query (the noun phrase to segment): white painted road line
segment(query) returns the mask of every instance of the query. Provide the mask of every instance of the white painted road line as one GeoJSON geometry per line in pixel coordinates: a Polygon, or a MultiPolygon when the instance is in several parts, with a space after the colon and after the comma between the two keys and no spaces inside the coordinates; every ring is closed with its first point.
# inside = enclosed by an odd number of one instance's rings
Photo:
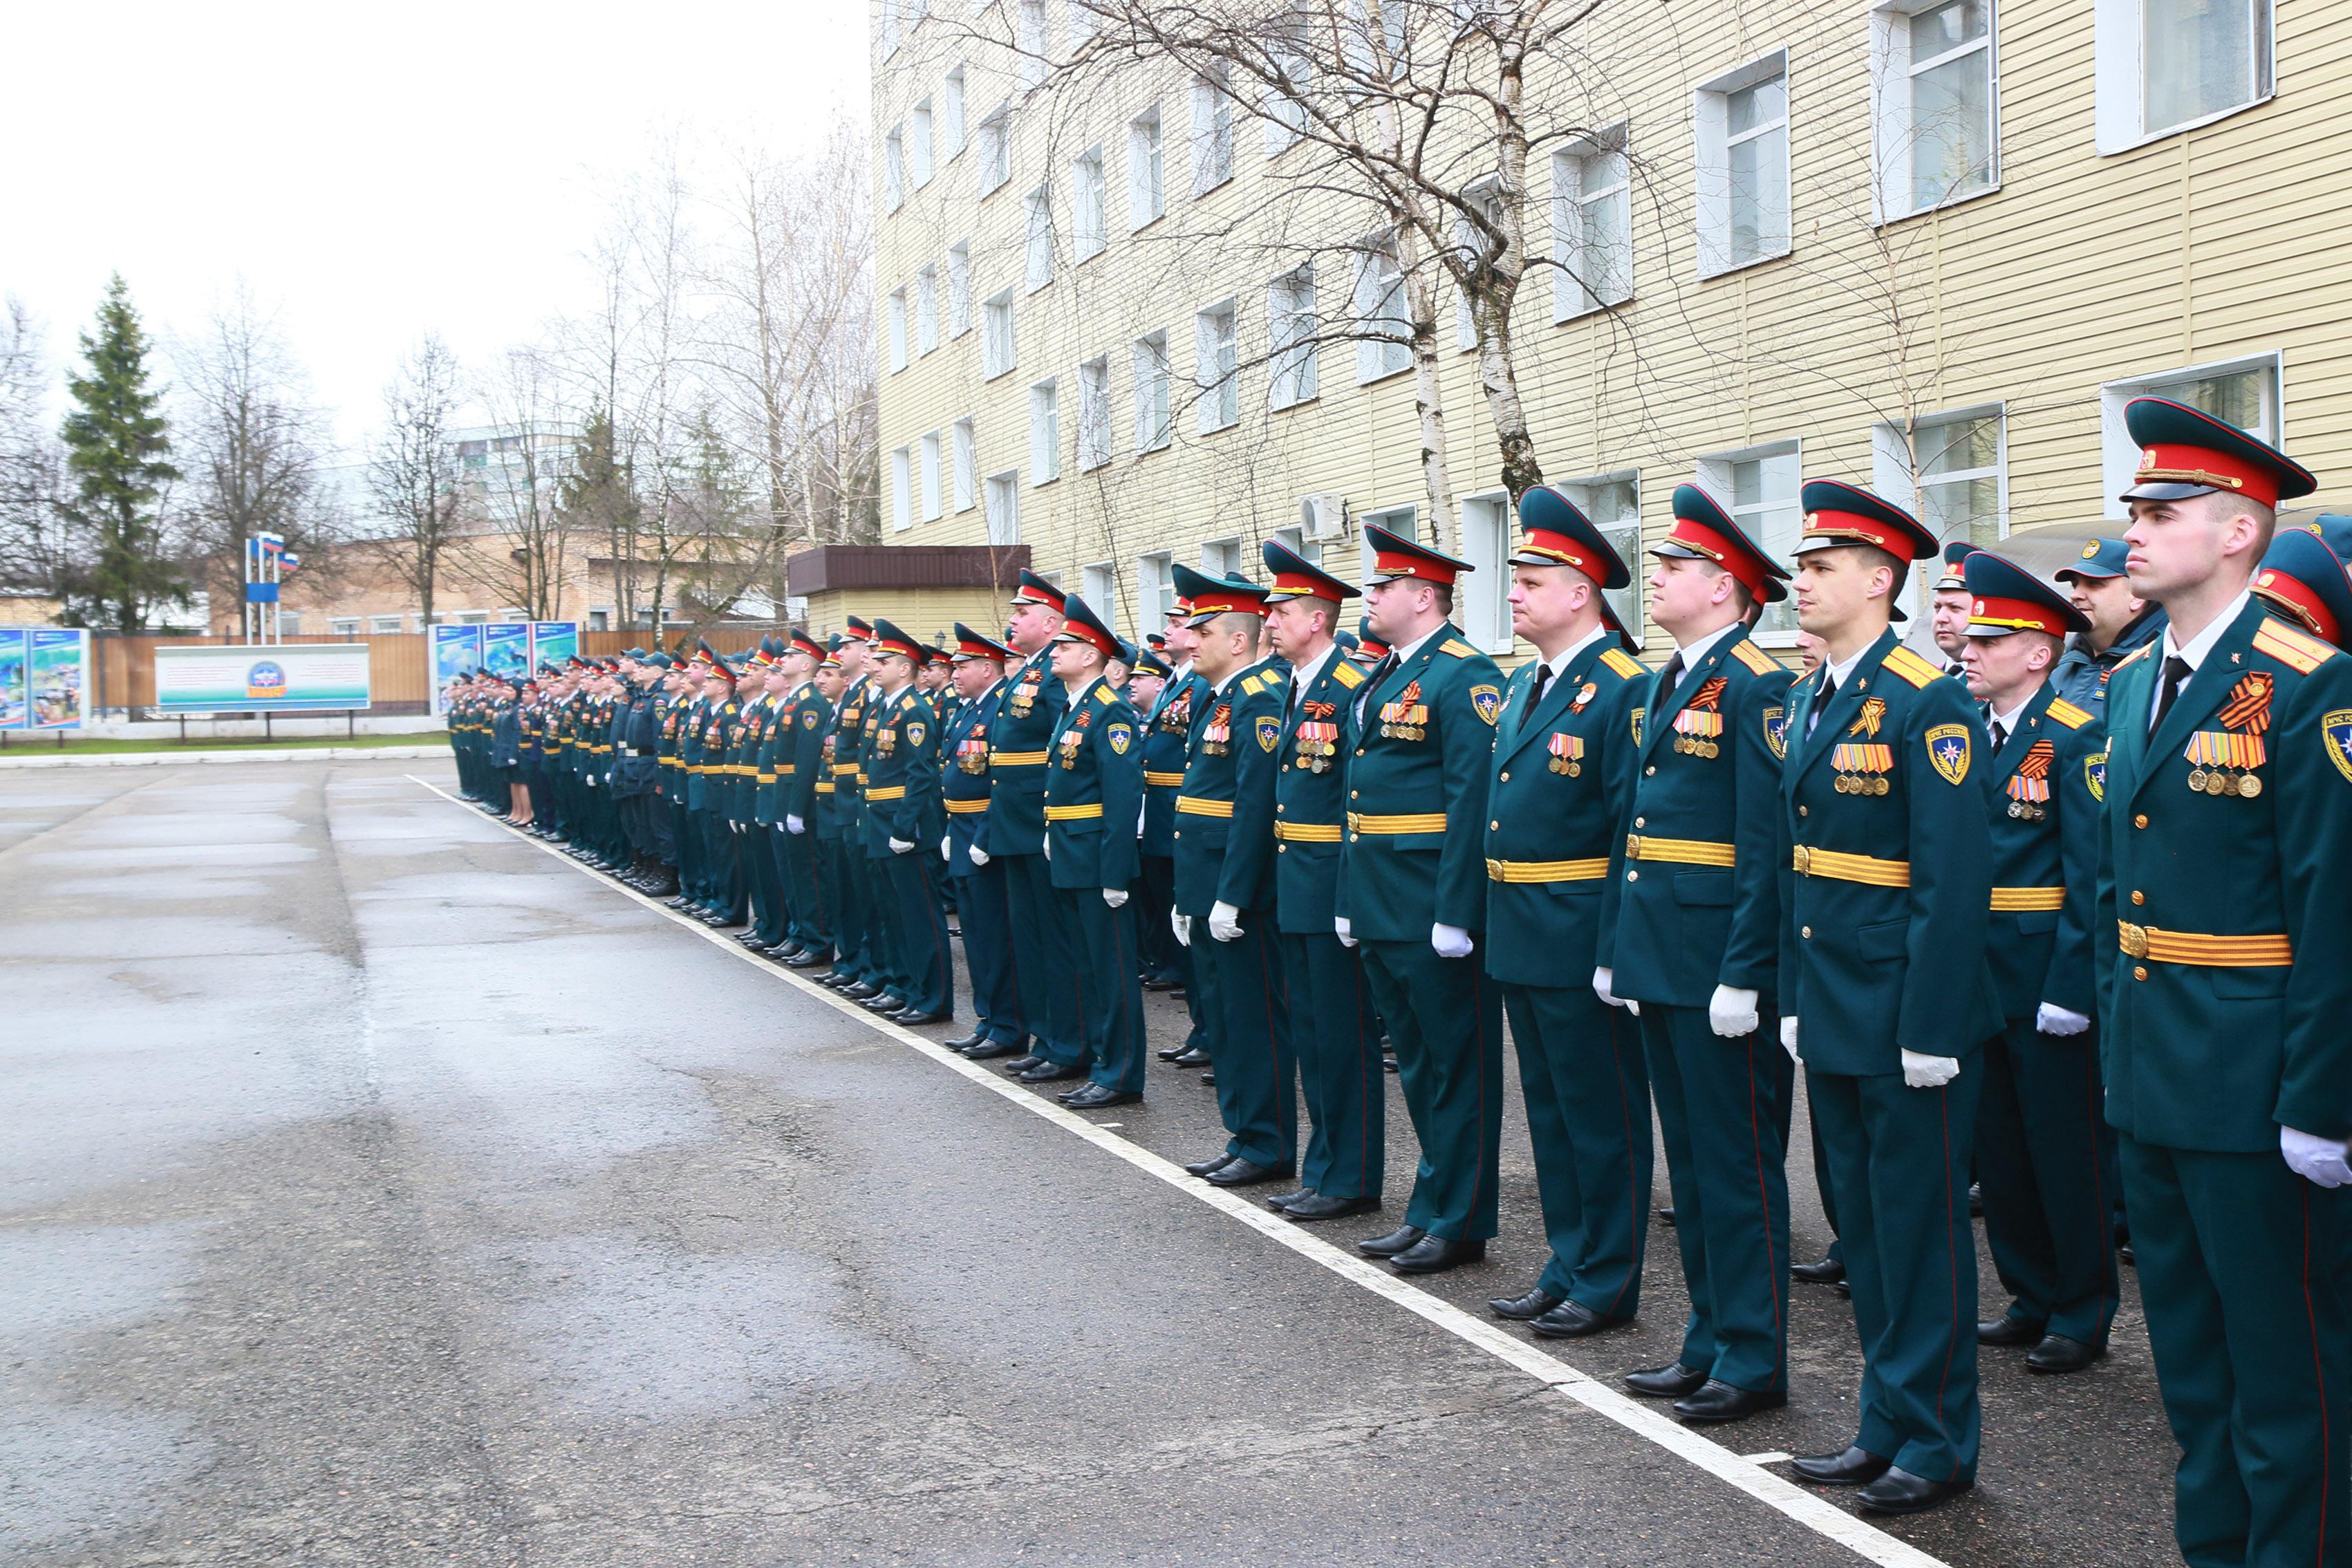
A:
{"type": "MultiPolygon", "coordinates": [[[[1692,1464],[1874,1563],[1891,1568],[1948,1568],[1946,1564],[1761,1467],[1788,1458],[1780,1453],[1743,1457],[1528,1343],[1354,1255],[1338,1248],[1246,1198],[1195,1180],[1181,1166],[919,1036],[877,1017],[830,991],[749,952],[730,938],[573,861],[554,847],[509,828],[518,839],[575,867],[600,885],[637,902],[774,979],[781,980],[1074,1134],[1530,1376],[1588,1409],[1692,1464]]],[[[407,775],[423,787],[471,813],[476,808],[416,775],[407,775]]]]}

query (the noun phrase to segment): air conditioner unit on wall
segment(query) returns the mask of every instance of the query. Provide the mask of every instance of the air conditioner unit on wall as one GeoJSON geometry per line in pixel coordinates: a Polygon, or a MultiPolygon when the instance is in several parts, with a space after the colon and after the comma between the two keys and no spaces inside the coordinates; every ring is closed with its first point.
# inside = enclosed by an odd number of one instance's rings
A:
{"type": "Polygon", "coordinates": [[[1337,493],[1320,493],[1303,498],[1300,506],[1303,539],[1310,542],[1320,542],[1343,539],[1346,532],[1348,515],[1345,497],[1337,493]]]}

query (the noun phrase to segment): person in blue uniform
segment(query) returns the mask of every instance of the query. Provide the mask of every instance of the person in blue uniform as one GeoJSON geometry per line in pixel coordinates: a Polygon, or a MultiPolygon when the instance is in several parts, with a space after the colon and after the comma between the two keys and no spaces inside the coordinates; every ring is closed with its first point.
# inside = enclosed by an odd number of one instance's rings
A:
{"type": "Polygon", "coordinates": [[[876,885],[889,894],[879,913],[889,930],[896,984],[866,1005],[891,1021],[912,1026],[949,1022],[953,1016],[952,956],[945,922],[925,861],[945,829],[939,758],[940,731],[930,705],[914,685],[923,656],[921,645],[887,620],[873,623],[877,699],[864,792],[866,855],[877,871],[876,885]],[[880,1005],[894,996],[896,1006],[880,1005]]]}
{"type": "Polygon", "coordinates": [[[2055,580],[2068,588],[2071,605],[2088,622],[2088,629],[2071,637],[2050,678],[2061,699],[2103,719],[2107,682],[2119,663],[2162,636],[2168,618],[2163,606],[2135,595],[2126,571],[2128,547],[2121,539],[2095,538],[2083,545],[2078,559],[2054,574],[2055,580]]]}
{"type": "Polygon", "coordinates": [[[1996,554],[1975,552],[1962,563],[1971,602],[1964,655],[1970,695],[1987,705],[1993,867],[1990,958],[2004,1025],[1985,1045],[1976,1151],[1987,1237],[2000,1282],[2012,1300],[2002,1316],[1979,1324],[1980,1344],[2028,1347],[2027,1367],[2051,1374],[2080,1371],[2103,1353],[2120,1298],[2110,1218],[2115,1202],[2101,1127],[2103,1094],[2093,1017],[2097,962],[2094,923],[2104,727],[2092,714],[2058,696],[2050,676],[2067,635],[2083,635],[2089,624],[2057,589],[1996,554]]]}
{"type": "Polygon", "coordinates": [[[1968,1164],[1983,1073],[1979,1047],[2001,1024],[1986,954],[1992,873],[1985,732],[1965,687],[1902,645],[1890,628],[1894,595],[1915,557],[1936,549],[1935,538],[1902,510],[1842,481],[1807,481],[1795,595],[1801,626],[1824,642],[1821,670],[1796,688],[1783,783],[1782,837],[1794,874],[1783,921],[1778,1002],[1784,1046],[1801,1056],[1830,1177],[1864,1367],[1857,1436],[1843,1452],[1793,1461],[1807,1480],[1860,1486],[1859,1502],[1875,1511],[1908,1514],[1933,1506],[1973,1486],[1980,1434],[1977,1371],[1975,1244],[1968,1203],[1968,1164]]]}
{"type": "Polygon", "coordinates": [[[1142,753],[1139,721],[1106,673],[1121,643],[1088,605],[1072,595],[1063,604],[1063,625],[1051,647],[1052,668],[1067,698],[1049,741],[1044,811],[1046,856],[1068,930],[1077,938],[1076,993],[1089,1081],[1059,1097],[1072,1109],[1103,1109],[1139,1101],[1145,1083],[1145,1034],[1130,887],[1138,870],[1136,825],[1142,803],[1142,753]]]}
{"type": "Polygon", "coordinates": [[[1484,846],[1488,889],[1482,963],[1501,994],[1517,1052],[1549,1258],[1533,1289],[1496,1307],[1549,1337],[1578,1337],[1633,1321],[1638,1307],[1653,1162],[1647,1074],[1637,1020],[1616,1005],[1601,945],[1622,896],[1622,859],[1648,670],[1624,652],[1602,615],[1602,590],[1625,587],[1631,574],[1591,521],[1556,489],[1534,486],[1519,500],[1522,540],[1508,558],[1513,630],[1538,650],[1505,685],[1495,738],[1484,846]]]}
{"type": "Polygon", "coordinates": [[[1045,854],[1045,797],[1049,766],[1048,747],[1069,698],[1051,669],[1051,648],[1062,627],[1062,593],[1045,578],[1024,568],[1013,597],[1008,640],[1023,662],[1007,673],[1008,685],[992,727],[991,763],[992,796],[986,817],[986,854],[1004,866],[1015,984],[1020,987],[1023,1017],[1033,1039],[1030,1054],[1007,1058],[1002,1065],[1024,1081],[1036,1083],[1086,1077],[1083,1023],[1077,1005],[1077,934],[1069,930],[1045,854]]]}
{"type": "Polygon", "coordinates": [[[1610,992],[1638,1008],[1675,1210],[1675,1234],[1691,1307],[1675,1361],[1625,1375],[1635,1393],[1673,1399],[1685,1420],[1732,1420],[1786,1403],[1790,1236],[1785,1157],[1793,1096],[1792,1064],[1775,1041],[1781,866],[1778,851],[1790,673],[1755,644],[1749,629],[1757,607],[1786,598],[1785,574],[1705,489],[1685,484],[1674,492],[1672,528],[1651,552],[1650,618],[1676,646],[1643,693],[1632,814],[1615,923],[1601,945],[1610,992]]]}
{"type": "Polygon", "coordinates": [[[1242,1186],[1291,1175],[1297,1171],[1296,1071],[1275,917],[1275,784],[1286,677],[1258,658],[1265,590],[1240,580],[1213,578],[1178,563],[1173,570],[1176,591],[1192,605],[1195,669],[1205,684],[1194,704],[1184,783],[1175,804],[1175,902],[1171,927],[1192,952],[1222,1122],[1229,1135],[1224,1152],[1187,1167],[1215,1185],[1242,1186]]]}
{"type": "Polygon", "coordinates": [[[1279,542],[1266,542],[1262,552],[1270,578],[1264,616],[1276,652],[1289,666],[1275,782],[1276,918],[1292,1042],[1309,1125],[1299,1169],[1300,1190],[1269,1201],[1295,1222],[1322,1221],[1375,1210],[1381,1205],[1385,1173],[1385,1092],[1379,1019],[1369,1000],[1359,952],[1338,940],[1334,908],[1346,811],[1347,710],[1366,676],[1345,658],[1336,637],[1343,604],[1358,591],[1279,542]]]}
{"type": "Polygon", "coordinates": [[[1402,1272],[1439,1272],[1481,1258],[1496,1230],[1502,1063],[1501,995],[1476,953],[1487,912],[1486,805],[1504,681],[1493,660],[1465,641],[1451,621],[1455,579],[1472,567],[1373,524],[1365,526],[1377,573],[1364,589],[1370,626],[1391,650],[1352,701],[1347,832],[1335,898],[1335,929],[1344,941],[1360,944],[1370,996],[1395,1045],[1402,1088],[1423,1154],[1402,1226],[1358,1245],[1366,1255],[1389,1258],[1402,1272]]]}
{"type": "Polygon", "coordinates": [[[2177,1543],[2189,1564],[2336,1563],[2352,1559],[2347,1521],[2347,1326],[2342,1269],[2352,1116],[2352,966],[2342,962],[2352,915],[2352,657],[2271,614],[2248,592],[2273,542],[2278,502],[2312,492],[2313,475],[2262,441],[2186,405],[2148,397],[2126,405],[2126,425],[2140,454],[2125,537],[2131,592],[2167,607],[2164,637],[2117,667],[2108,683],[2096,932],[2116,934],[2097,972],[2106,1118],[2117,1130],[2141,1294],[2165,1411],[2181,1451],[2175,1484],[2177,1543]]]}
{"type": "Polygon", "coordinates": [[[1190,948],[1174,938],[1171,919],[1174,910],[1175,803],[1182,792],[1195,709],[1208,685],[1192,666],[1198,635],[1189,628],[1190,604],[1176,596],[1162,645],[1171,668],[1156,700],[1144,712],[1146,798],[1141,837],[1141,877],[1146,920],[1156,921],[1166,933],[1159,947],[1160,969],[1145,977],[1147,990],[1181,990],[1191,1024],[1185,1038],[1158,1054],[1179,1067],[1205,1067],[1209,1061],[1207,1027],[1190,948]]]}
{"type": "Polygon", "coordinates": [[[957,622],[952,677],[960,702],[948,720],[941,746],[947,832],[940,846],[944,865],[954,885],[976,1022],[971,1035],[947,1044],[974,1060],[1024,1054],[1028,1034],[1013,971],[1004,867],[986,850],[986,817],[992,795],[990,750],[1004,689],[1003,669],[1016,656],[1002,644],[957,622]]]}

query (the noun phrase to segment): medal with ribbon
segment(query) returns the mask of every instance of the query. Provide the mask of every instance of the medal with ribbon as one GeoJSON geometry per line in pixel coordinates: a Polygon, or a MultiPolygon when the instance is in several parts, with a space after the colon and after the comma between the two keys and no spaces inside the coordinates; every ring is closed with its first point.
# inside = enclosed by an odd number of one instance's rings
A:
{"type": "Polygon", "coordinates": [[[1383,704],[1380,710],[1380,733],[1386,738],[1419,741],[1426,739],[1428,707],[1418,700],[1421,695],[1419,681],[1415,679],[1401,693],[1398,700],[1383,704]]]}
{"type": "Polygon", "coordinates": [[[1892,785],[1885,775],[1893,771],[1893,749],[1889,744],[1842,742],[1832,748],[1832,767],[1837,775],[1833,786],[1839,794],[1860,795],[1887,795],[1892,785]]]}
{"type": "Polygon", "coordinates": [[[2266,762],[2266,747],[2263,737],[2270,723],[2274,677],[2268,671],[2252,671],[2237,682],[2215,719],[2225,730],[2192,732],[2182,755],[2191,765],[2188,784],[2193,793],[2246,798],[2256,798],[2265,786],[2256,772],[2266,762]]]}
{"type": "Polygon", "coordinates": [[[1339,732],[1338,725],[1330,721],[1336,716],[1337,704],[1309,699],[1300,705],[1308,717],[1298,723],[1294,737],[1297,752],[1297,766],[1318,774],[1328,771],[1337,753],[1339,732]]]}
{"type": "Polygon", "coordinates": [[[1719,737],[1723,731],[1723,719],[1718,708],[1721,697],[1727,685],[1727,678],[1717,676],[1706,680],[1675,719],[1673,726],[1675,737],[1673,747],[1677,752],[1712,759],[1719,754],[1719,737]]]}
{"type": "Polygon", "coordinates": [[[1558,774],[1576,777],[1580,772],[1580,761],[1585,752],[1585,742],[1582,737],[1556,731],[1549,737],[1547,749],[1550,755],[1549,770],[1558,774]]]}
{"type": "Polygon", "coordinates": [[[1202,732],[1202,748],[1204,753],[1213,756],[1223,756],[1230,754],[1231,728],[1230,724],[1231,706],[1230,702],[1220,702],[1212,714],[1202,732]]]}
{"type": "Polygon", "coordinates": [[[2033,742],[2004,787],[2009,800],[2007,814],[2015,820],[2040,821],[2047,816],[2046,802],[2051,798],[2050,773],[2055,760],[2055,747],[2047,739],[2033,742]]]}

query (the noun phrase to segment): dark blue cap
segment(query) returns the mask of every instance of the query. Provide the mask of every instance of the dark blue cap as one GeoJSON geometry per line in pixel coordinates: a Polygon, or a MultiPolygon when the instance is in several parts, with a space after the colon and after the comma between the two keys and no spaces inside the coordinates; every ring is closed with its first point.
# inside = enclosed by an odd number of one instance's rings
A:
{"type": "Polygon", "coordinates": [[[2053,574],[2062,583],[2070,579],[2101,580],[2125,576],[2128,546],[2122,539],[2093,538],[2082,546],[2078,559],[2053,574]]]}
{"type": "Polygon", "coordinates": [[[1139,652],[1133,662],[1134,673],[1155,676],[1164,679],[1172,675],[1172,667],[1158,653],[1148,648],[1139,652]]]}

